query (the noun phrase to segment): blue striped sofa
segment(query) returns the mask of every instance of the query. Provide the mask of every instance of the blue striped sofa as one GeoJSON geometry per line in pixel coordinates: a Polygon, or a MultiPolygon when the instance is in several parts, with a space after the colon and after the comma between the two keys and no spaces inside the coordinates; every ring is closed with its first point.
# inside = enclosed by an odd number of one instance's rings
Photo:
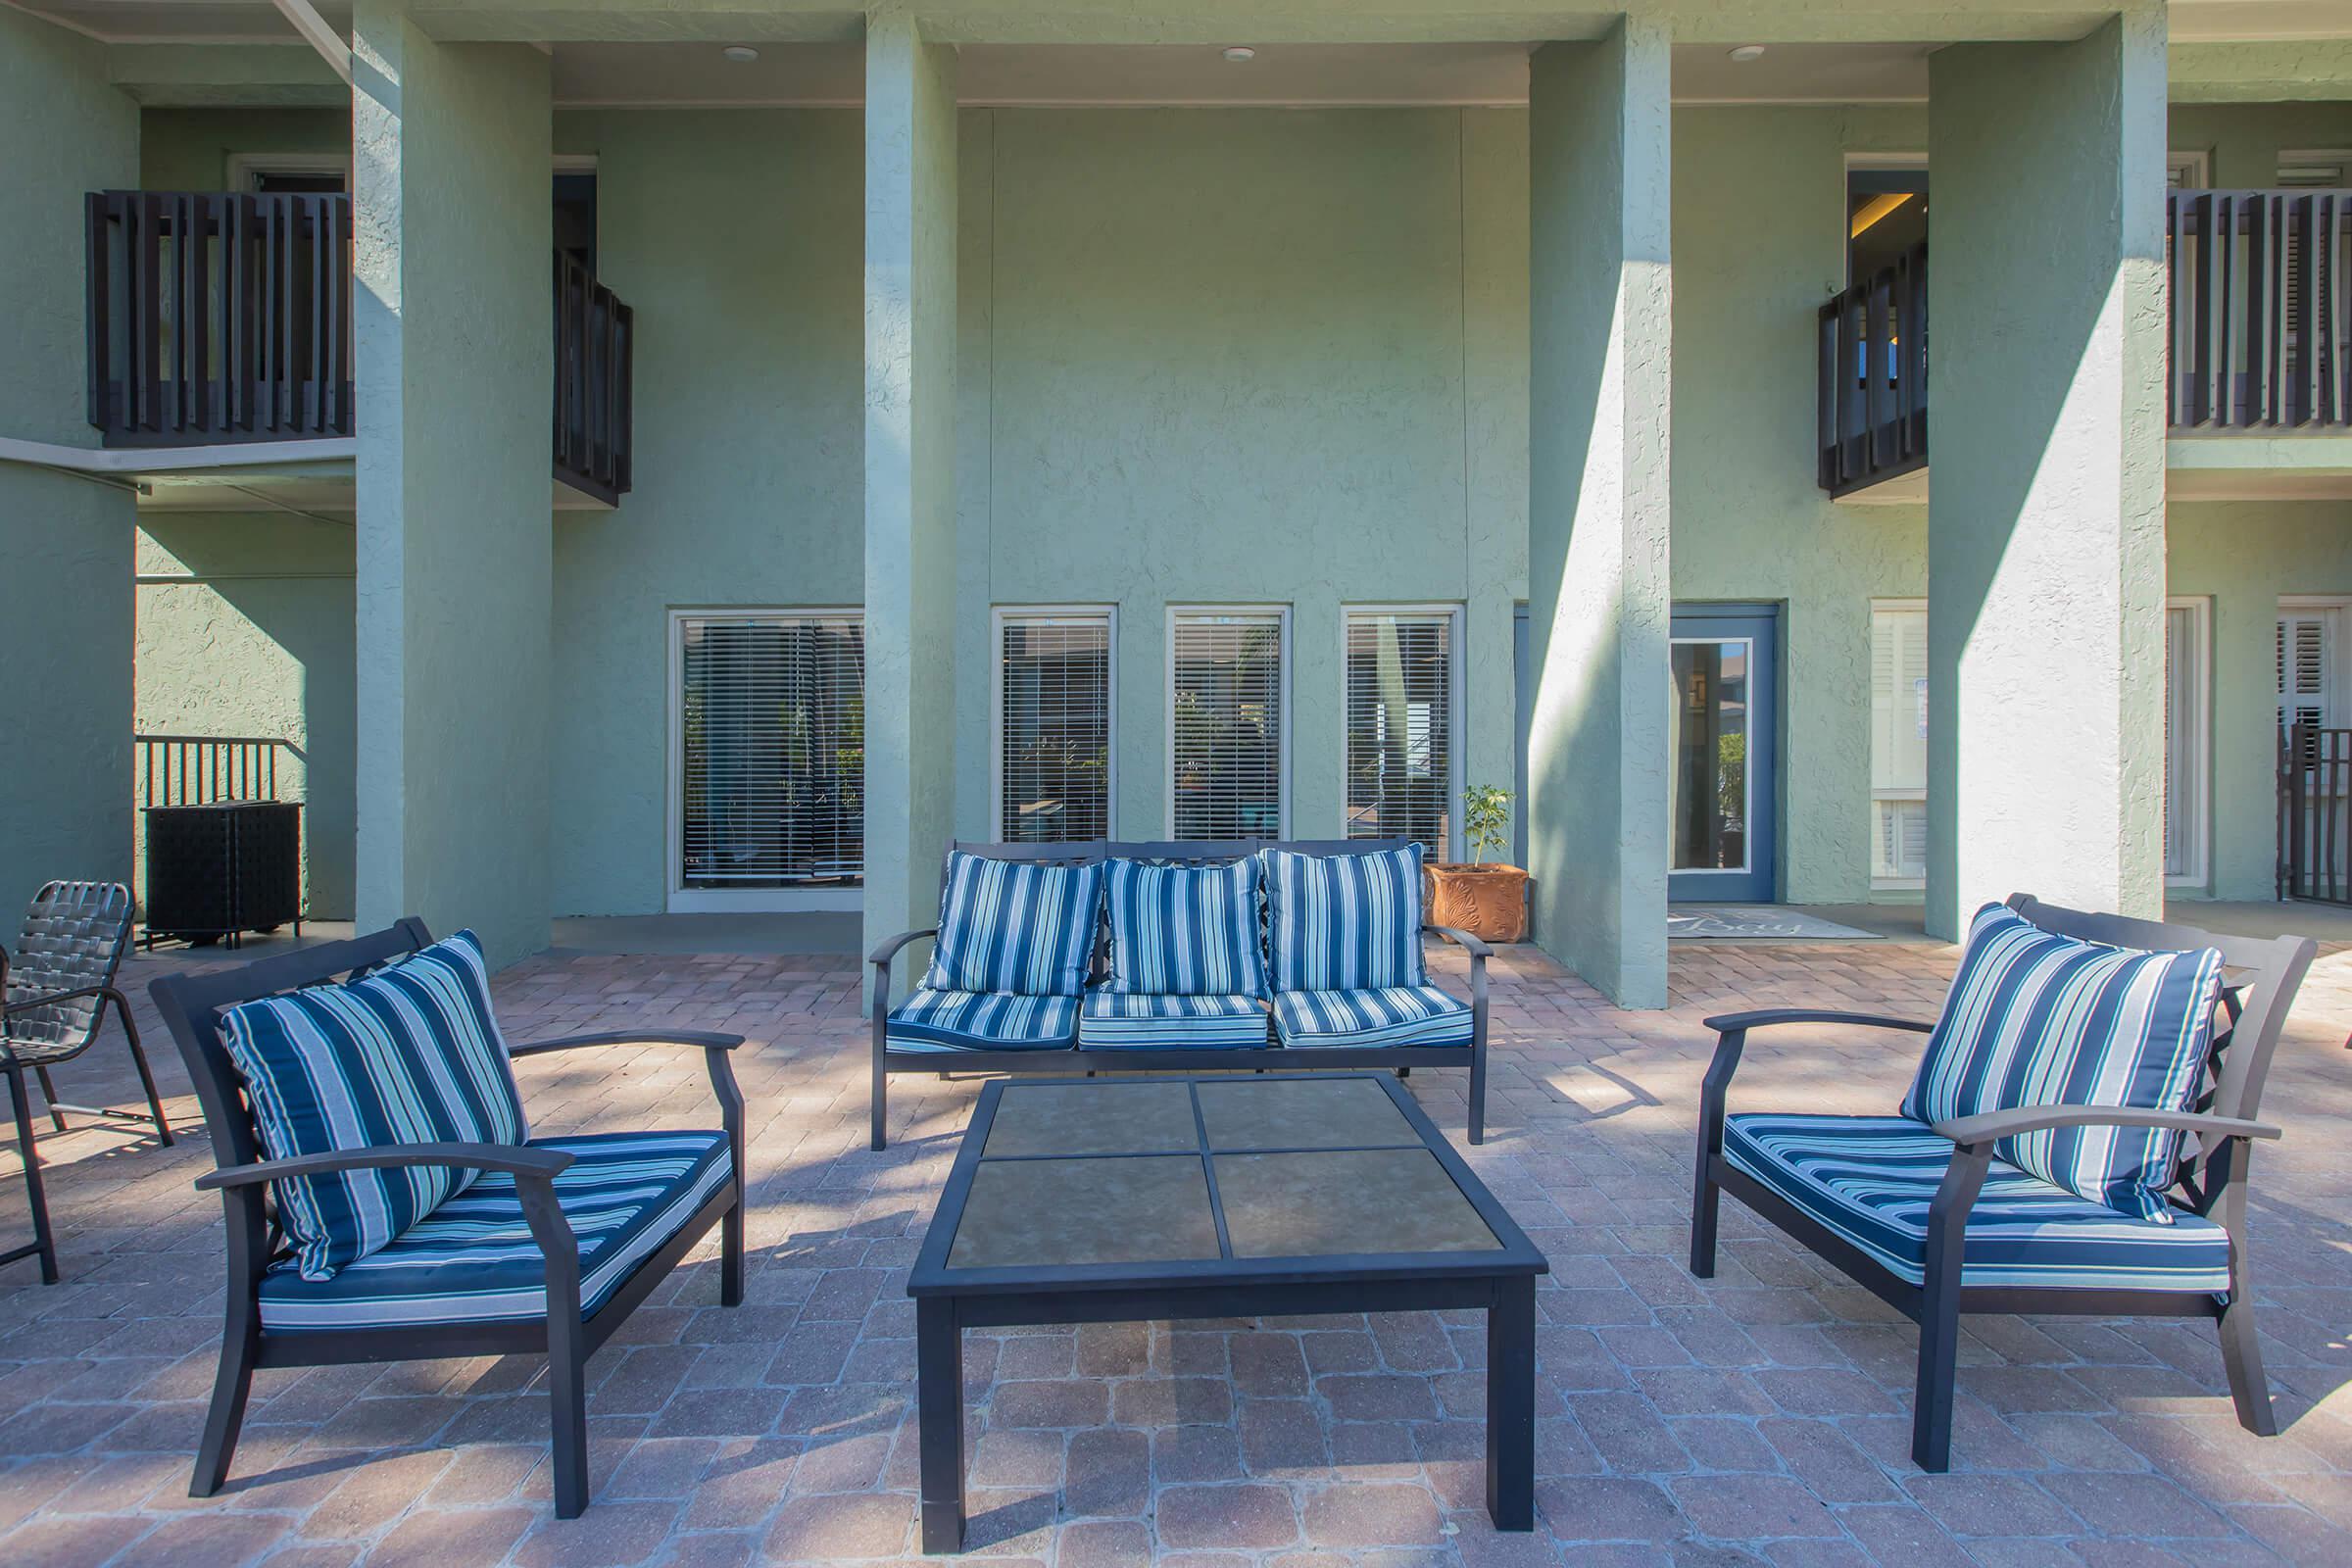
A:
{"type": "Polygon", "coordinates": [[[1140,1071],[1298,1067],[1368,1068],[1468,1067],[1468,1139],[1484,1141],[1489,948],[1473,936],[1422,923],[1418,847],[1404,840],[1025,844],[951,843],[943,878],[941,924],[890,938],[872,953],[870,1147],[886,1149],[891,1073],[1140,1071]],[[1469,956],[1471,997],[1465,1003],[1430,981],[1421,956],[1426,934],[1451,939],[1469,956]],[[933,958],[909,991],[894,991],[892,970],[901,952],[928,938],[933,958]]]}

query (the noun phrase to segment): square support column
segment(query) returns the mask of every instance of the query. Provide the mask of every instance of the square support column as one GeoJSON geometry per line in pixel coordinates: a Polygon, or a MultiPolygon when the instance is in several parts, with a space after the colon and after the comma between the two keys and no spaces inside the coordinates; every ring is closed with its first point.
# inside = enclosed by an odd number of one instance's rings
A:
{"type": "Polygon", "coordinates": [[[913,17],[893,10],[870,18],[866,37],[865,158],[865,484],[864,924],[867,949],[901,930],[929,926],[936,915],[940,854],[952,826],[956,621],[955,419],[956,346],[957,161],[955,50],[923,41],[913,17]]]}
{"type": "MultiPolygon", "coordinates": [[[[45,880],[131,878],[134,499],[127,488],[19,464],[0,462],[0,662],[7,697],[0,709],[0,906],[15,913],[45,880]]],[[[109,83],[106,46],[18,10],[0,10],[0,208],[10,216],[0,223],[0,436],[73,446],[100,445],[86,415],[84,192],[138,183],[138,107],[109,83]]]]}
{"type": "Polygon", "coordinates": [[[1934,175],[1934,387],[1930,535],[1929,932],[1956,938],[1977,906],[2022,890],[2064,904],[2153,918],[2161,909],[2163,615],[2165,598],[2164,193],[2167,37],[2160,8],[2130,11],[2076,43],[1955,45],[1931,58],[1930,152],[1934,175]]]}
{"type": "Polygon", "coordinates": [[[1546,44],[1533,55],[1530,79],[1531,315],[1529,564],[1531,655],[1538,680],[1529,743],[1528,843],[1537,938],[1543,947],[1623,1006],[1666,1004],[1670,399],[1669,42],[1662,24],[1628,17],[1598,42],[1546,44]]]}
{"type": "Polygon", "coordinates": [[[358,921],[363,931],[419,913],[437,934],[473,927],[495,967],[546,947],[549,937],[549,741],[552,556],[551,123],[548,57],[526,45],[435,43],[395,5],[364,0],[354,15],[355,330],[357,408],[358,921]]]}

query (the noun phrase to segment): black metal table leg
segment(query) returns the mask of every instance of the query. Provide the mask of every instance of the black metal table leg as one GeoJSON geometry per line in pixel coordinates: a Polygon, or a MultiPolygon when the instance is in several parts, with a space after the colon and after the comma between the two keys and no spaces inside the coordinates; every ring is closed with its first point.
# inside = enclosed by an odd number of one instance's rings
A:
{"type": "Polygon", "coordinates": [[[1489,1311],[1489,1343],[1487,1380],[1487,1503],[1494,1526],[1499,1531],[1531,1531],[1533,1527],[1535,1316],[1533,1278],[1519,1277],[1496,1280],[1494,1300],[1489,1311]]]}
{"type": "Polygon", "coordinates": [[[920,1484],[921,1549],[928,1555],[960,1551],[964,1526],[960,1339],[953,1299],[933,1298],[917,1299],[918,1425],[920,1484]]]}

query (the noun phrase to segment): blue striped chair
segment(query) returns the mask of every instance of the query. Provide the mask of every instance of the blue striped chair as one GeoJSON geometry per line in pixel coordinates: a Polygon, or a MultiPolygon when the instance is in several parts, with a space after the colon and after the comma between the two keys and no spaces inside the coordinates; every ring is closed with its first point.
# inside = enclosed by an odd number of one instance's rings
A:
{"type": "Polygon", "coordinates": [[[217,1493],[232,1460],[255,1368],[526,1353],[549,1357],[556,1515],[576,1518],[588,1501],[583,1368],[587,1360],[715,1224],[721,1231],[720,1303],[737,1306],[743,1298],[744,1107],[727,1059],[740,1035],[674,1031],[594,1033],[507,1046],[498,1036],[469,938],[436,946],[415,917],[382,932],[292,952],[222,972],[159,978],[149,990],[180,1049],[204,1109],[218,1167],[195,1185],[222,1195],[229,1278],[220,1366],[189,1492],[196,1497],[217,1493]],[[702,1049],[722,1128],[709,1131],[529,1137],[504,1059],[610,1045],[702,1049]],[[375,1061],[377,1074],[420,1066],[438,1090],[420,1111],[408,1095],[376,1099],[373,1079],[353,1083],[351,1062],[375,1061]],[[300,1113],[311,1082],[339,1108],[333,1138],[300,1113]],[[351,1141],[340,1127],[392,1125],[371,1107],[397,1107],[401,1135],[351,1141]],[[471,955],[428,996],[408,975],[471,955]],[[335,1147],[269,1157],[306,1132],[335,1147]],[[399,1014],[378,1043],[357,1050],[369,1026],[399,1014]]]}
{"type": "Polygon", "coordinates": [[[1726,1192],[1920,1324],[1912,1453],[1924,1471],[1948,1468],[1959,1315],[1965,1312],[2213,1318],[2239,1422],[2261,1436],[2277,1432],[2255,1331],[2245,1240],[2247,1167],[2253,1143],[2280,1133],[2255,1119],[2272,1054],[2316,946],[2293,936],[2262,941],[2059,907],[2021,894],[1979,914],[1950,995],[1936,1023],[1811,1008],[1779,1008],[1707,1018],[1719,1040],[1702,1087],[1690,1254],[1693,1275],[1713,1277],[1720,1195],[1726,1192]],[[1726,1112],[1727,1092],[1752,1030],[1843,1024],[1930,1035],[1918,1081],[1896,1115],[1726,1112]]]}

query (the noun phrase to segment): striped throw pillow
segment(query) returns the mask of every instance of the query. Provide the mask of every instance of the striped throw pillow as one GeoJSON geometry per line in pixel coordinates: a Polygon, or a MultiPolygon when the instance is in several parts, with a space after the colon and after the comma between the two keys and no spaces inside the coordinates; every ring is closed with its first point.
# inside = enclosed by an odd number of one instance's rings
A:
{"type": "MultiPolygon", "coordinates": [[[[528,1132],[504,1040],[491,1009],[483,953],[472,931],[463,931],[360,979],[240,1004],[220,1014],[221,1040],[246,1084],[264,1152],[271,1158],[411,1144],[458,1141],[520,1146],[528,1132]]],[[[272,1186],[301,1279],[320,1281],[382,1248],[473,1181],[477,1170],[418,1165],[282,1180],[272,1186]]]]}
{"type": "Polygon", "coordinates": [[[1265,984],[1260,945],[1259,888],[1260,866],[1255,857],[1248,856],[1229,864],[1210,866],[1164,865],[1120,858],[1107,861],[1104,878],[1111,943],[1111,970],[1106,989],[1114,993],[1173,996],[1263,996],[1265,984]]]}
{"type": "Polygon", "coordinates": [[[1272,988],[1277,992],[1356,990],[1421,986],[1427,980],[1420,942],[1423,847],[1414,843],[1396,850],[1356,854],[1309,855],[1270,848],[1261,852],[1266,889],[1272,988]]]}
{"type": "Polygon", "coordinates": [[[934,955],[922,988],[936,991],[1076,997],[1083,992],[1097,930],[1102,879],[1101,864],[1065,865],[997,859],[951,851],[946,868],[934,955]]]}
{"type": "MultiPolygon", "coordinates": [[[[2056,1104],[2091,1104],[2183,1110],[2196,1091],[2206,1059],[2222,966],[2219,951],[2144,952],[2086,942],[2042,930],[2004,906],[1991,905],[1976,914],[1960,966],[1901,1111],[1929,1123],[1991,1110],[2056,1104]]],[[[2000,1141],[1995,1156],[2082,1198],[2164,1223],[2170,1209],[2159,1194],[2173,1182],[2182,1137],[2168,1129],[2085,1127],[2041,1131],[2000,1141]]]]}

